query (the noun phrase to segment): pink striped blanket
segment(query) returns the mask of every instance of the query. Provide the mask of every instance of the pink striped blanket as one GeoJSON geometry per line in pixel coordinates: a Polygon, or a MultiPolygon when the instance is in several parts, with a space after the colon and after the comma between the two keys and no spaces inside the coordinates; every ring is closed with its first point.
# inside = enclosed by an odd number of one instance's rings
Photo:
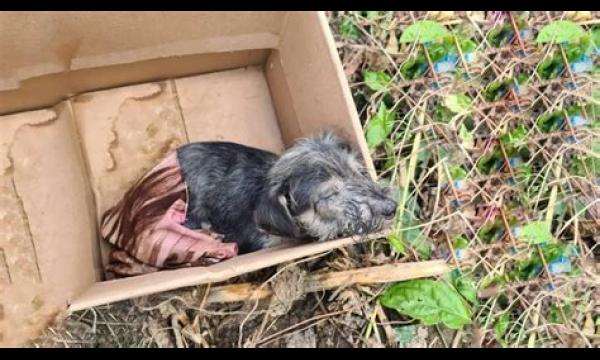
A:
{"type": "Polygon", "coordinates": [[[110,256],[110,262],[106,270],[120,276],[132,276],[167,269],[195,266],[206,266],[237,255],[237,245],[233,243],[223,243],[221,235],[207,231],[190,229],[184,226],[187,210],[187,188],[177,158],[176,152],[172,152],[155,167],[133,185],[115,206],[105,212],[101,220],[101,236],[115,247],[110,256]]]}

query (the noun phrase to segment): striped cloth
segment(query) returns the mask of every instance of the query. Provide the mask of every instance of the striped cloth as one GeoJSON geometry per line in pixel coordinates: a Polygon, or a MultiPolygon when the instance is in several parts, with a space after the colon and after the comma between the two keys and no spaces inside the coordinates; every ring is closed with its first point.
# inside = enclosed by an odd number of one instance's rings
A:
{"type": "Polygon", "coordinates": [[[223,243],[221,235],[206,231],[190,229],[184,226],[187,210],[187,188],[177,158],[177,152],[172,152],[133,186],[115,206],[105,212],[101,220],[101,236],[115,247],[110,256],[110,261],[107,271],[123,276],[129,276],[152,272],[167,268],[176,268],[194,266],[205,266],[237,255],[237,245],[233,243],[223,243]]]}

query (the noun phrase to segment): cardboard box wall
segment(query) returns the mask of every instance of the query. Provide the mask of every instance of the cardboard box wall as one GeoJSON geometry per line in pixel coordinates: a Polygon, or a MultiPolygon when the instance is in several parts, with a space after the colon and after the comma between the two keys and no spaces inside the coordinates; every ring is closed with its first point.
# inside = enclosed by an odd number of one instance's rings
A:
{"type": "Polygon", "coordinates": [[[375,174],[352,100],[324,13],[315,12],[47,12],[0,12],[0,233],[0,346],[15,346],[36,335],[55,314],[197,284],[221,281],[249,272],[352,243],[352,238],[285,249],[272,249],[241,256],[210,267],[166,271],[132,278],[104,281],[103,266],[106,260],[105,245],[98,240],[97,221],[103,210],[115,203],[127,187],[167,152],[188,141],[229,140],[279,153],[295,140],[329,126],[341,131],[360,151],[371,173],[375,174]]]}

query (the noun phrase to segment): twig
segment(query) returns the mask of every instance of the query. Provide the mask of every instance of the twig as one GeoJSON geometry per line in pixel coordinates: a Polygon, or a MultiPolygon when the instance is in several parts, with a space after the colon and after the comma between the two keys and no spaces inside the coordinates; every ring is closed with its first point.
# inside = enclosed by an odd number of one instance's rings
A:
{"type": "MultiPolygon", "coordinates": [[[[399,263],[359,269],[321,274],[311,275],[306,278],[304,288],[306,293],[315,292],[332,289],[342,286],[347,286],[355,284],[368,284],[385,283],[441,275],[451,270],[443,260],[434,260],[417,263],[399,263]]],[[[219,287],[214,287],[211,291],[206,300],[206,304],[215,303],[238,302],[243,301],[264,299],[270,297],[273,293],[269,287],[262,287],[258,285],[246,283],[240,284],[226,285],[219,287]]]]}

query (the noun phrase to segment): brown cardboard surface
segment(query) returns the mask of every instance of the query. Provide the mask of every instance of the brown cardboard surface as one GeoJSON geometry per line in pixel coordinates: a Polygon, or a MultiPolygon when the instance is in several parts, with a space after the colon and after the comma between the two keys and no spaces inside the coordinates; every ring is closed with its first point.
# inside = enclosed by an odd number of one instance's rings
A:
{"type": "Polygon", "coordinates": [[[102,282],[98,282],[69,305],[68,311],[71,312],[107,303],[193,285],[223,281],[242,274],[276,265],[291,260],[322,253],[338,248],[375,238],[382,235],[371,235],[370,237],[361,239],[351,238],[345,238],[332,241],[312,243],[294,246],[287,245],[276,248],[267,249],[233,258],[229,260],[204,268],[191,268],[168,271],[163,271],[135,277],[102,282]]]}
{"type": "Polygon", "coordinates": [[[0,282],[0,305],[3,315],[0,319],[0,330],[7,346],[16,345],[39,332],[54,315],[63,310],[69,299],[78,295],[97,280],[97,272],[94,267],[97,245],[93,221],[89,208],[90,195],[88,191],[80,152],[76,143],[69,110],[59,108],[54,111],[47,110],[0,117],[0,156],[3,160],[0,178],[2,190],[0,194],[0,251],[1,255],[0,267],[5,275],[0,282]]]}
{"type": "Polygon", "coordinates": [[[85,155],[89,166],[93,189],[97,200],[98,212],[102,213],[117,202],[126,190],[140,177],[157,163],[166,153],[188,141],[171,80],[158,83],[150,83],[83,94],[73,99],[72,106],[85,155]]]}
{"type": "Polygon", "coordinates": [[[19,81],[44,75],[66,71],[136,62],[170,56],[229,52],[239,50],[272,48],[276,46],[283,16],[281,12],[155,12],[149,11],[115,12],[74,11],[64,12],[0,12],[0,51],[3,60],[0,64],[0,90],[17,87],[19,81]]]}
{"type": "Polygon", "coordinates": [[[231,141],[281,154],[285,147],[282,140],[278,122],[273,106],[267,83],[261,67],[245,68],[179,79],[175,82],[183,116],[190,141],[231,141]]]}
{"type": "Polygon", "coordinates": [[[225,53],[201,54],[172,57],[164,57],[137,62],[49,74],[26,79],[21,81],[18,88],[4,91],[0,90],[0,115],[47,107],[51,106],[70,97],[81,93],[153,81],[157,81],[215,71],[236,68],[243,66],[263,64],[270,50],[264,49],[252,49],[225,53]]]}
{"type": "Polygon", "coordinates": [[[323,14],[312,12],[280,13],[241,12],[207,13],[75,13],[0,13],[0,52],[9,56],[0,63],[0,114],[61,103],[53,109],[0,116],[0,307],[0,333],[0,345],[18,343],[40,329],[42,323],[68,303],[72,310],[196,284],[222,281],[241,274],[350,244],[355,240],[347,239],[265,251],[241,256],[210,267],[166,271],[132,278],[104,281],[100,257],[96,223],[103,211],[114,204],[126,189],[168,151],[187,141],[229,140],[279,153],[297,139],[324,128],[338,128],[357,146],[371,171],[372,165],[352,99],[323,14]],[[30,314],[32,320],[15,328],[23,314],[30,314]]]}

